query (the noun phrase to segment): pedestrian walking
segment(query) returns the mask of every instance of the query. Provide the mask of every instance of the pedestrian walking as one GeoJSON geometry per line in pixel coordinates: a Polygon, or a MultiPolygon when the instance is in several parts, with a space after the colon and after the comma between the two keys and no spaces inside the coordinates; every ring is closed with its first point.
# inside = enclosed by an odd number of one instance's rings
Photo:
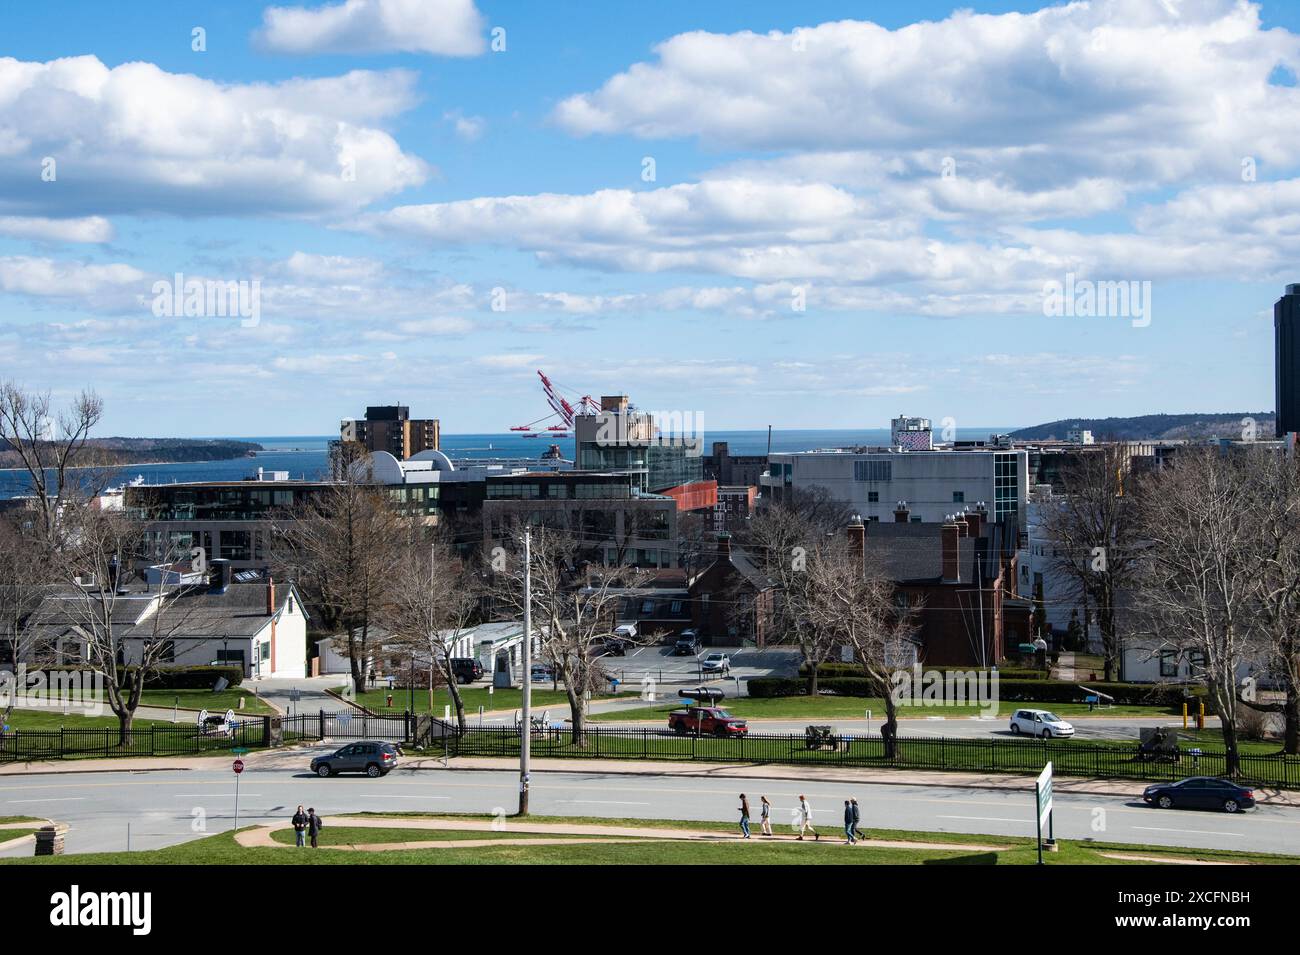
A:
{"type": "Polygon", "coordinates": [[[859,803],[855,798],[850,800],[852,808],[853,822],[853,829],[854,833],[857,838],[864,838],[860,828],[860,823],[861,817],[859,803]]]}
{"type": "Polygon", "coordinates": [[[799,832],[798,839],[803,840],[806,832],[812,832],[815,841],[819,841],[819,834],[812,824],[812,809],[805,796],[801,794],[799,797],[799,804],[797,812],[797,816],[799,824],[799,832]]]}
{"type": "Polygon", "coordinates": [[[844,824],[845,844],[850,845],[855,844],[853,807],[850,800],[844,800],[844,824]]]}
{"type": "Polygon", "coordinates": [[[310,844],[313,849],[318,848],[318,836],[320,831],[323,827],[323,821],[316,813],[314,808],[308,808],[307,830],[310,838],[310,844]]]}
{"type": "Polygon", "coordinates": [[[292,823],[295,833],[297,847],[304,847],[306,830],[308,822],[308,817],[304,810],[303,806],[299,805],[292,818],[292,823]]]}
{"type": "Polygon", "coordinates": [[[750,815],[750,804],[745,794],[741,792],[740,797],[740,826],[743,838],[750,839],[750,829],[749,825],[750,815]]]}
{"type": "Polygon", "coordinates": [[[770,815],[771,811],[771,804],[765,795],[760,797],[760,802],[761,828],[762,834],[769,837],[773,835],[771,827],[770,815]]]}

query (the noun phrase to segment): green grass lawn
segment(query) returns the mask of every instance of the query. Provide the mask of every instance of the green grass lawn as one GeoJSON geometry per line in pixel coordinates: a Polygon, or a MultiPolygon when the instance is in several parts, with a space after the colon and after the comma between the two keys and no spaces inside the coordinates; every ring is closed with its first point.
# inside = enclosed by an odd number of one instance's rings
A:
{"type": "Polygon", "coordinates": [[[0,816],[0,824],[4,824],[28,822],[39,823],[44,825],[46,821],[38,817],[24,816],[19,816],[0,816]]]}
{"type": "MultiPolygon", "coordinates": [[[[66,715],[59,710],[30,709],[16,709],[12,711],[8,721],[11,730],[59,730],[60,728],[77,729],[108,727],[116,728],[119,724],[117,717],[105,706],[104,713],[96,716],[88,716],[73,712],[66,715]]],[[[152,725],[171,726],[170,721],[156,721],[137,718],[132,722],[135,728],[145,728],[152,725]]]]}
{"type": "MultiPolygon", "coordinates": [[[[483,706],[486,711],[519,709],[523,695],[520,689],[494,689],[490,694],[486,686],[464,686],[459,689],[469,719],[477,716],[479,706],[483,706]]],[[[532,706],[539,711],[548,707],[568,707],[568,696],[563,690],[555,691],[534,686],[532,693],[532,706]]],[[[373,690],[356,696],[355,702],[375,712],[384,712],[388,710],[386,703],[387,690],[373,690]]],[[[434,690],[433,716],[441,718],[445,707],[449,705],[454,719],[455,711],[448,689],[444,687],[434,690]]],[[[394,711],[405,711],[412,701],[406,689],[399,688],[392,691],[394,711]]],[[[414,691],[415,712],[430,712],[428,689],[414,691]]]]}
{"type": "MultiPolygon", "coordinates": [[[[559,846],[522,845],[363,852],[319,850],[299,852],[267,847],[241,848],[229,832],[162,850],[0,860],[0,864],[36,865],[117,864],[172,865],[213,864],[230,865],[585,864],[665,864],[701,866],[711,864],[963,864],[1032,865],[1038,861],[1033,841],[1026,838],[876,829],[864,830],[870,839],[930,843],[944,848],[846,847],[825,826],[821,842],[795,842],[791,834],[782,831],[770,840],[757,835],[749,841],[705,842],[676,842],[652,839],[559,846]],[[999,846],[993,852],[976,846],[999,846]]],[[[1044,854],[1048,865],[1109,865],[1146,864],[1106,858],[1104,852],[1139,854],[1173,861],[1193,859],[1260,864],[1296,864],[1300,859],[1293,856],[1061,841],[1059,852],[1044,854]]],[[[529,821],[704,830],[732,831],[731,824],[649,820],[622,820],[534,816],[529,821]]],[[[421,829],[361,829],[340,826],[335,833],[357,833],[356,839],[374,843],[452,838],[447,833],[421,829]]],[[[498,833],[458,833],[462,838],[519,838],[508,830],[498,833]]],[[[283,833],[292,846],[292,832],[283,833]]],[[[331,832],[328,824],[321,837],[331,832]]]]}
{"type": "MultiPolygon", "coordinates": [[[[401,842],[487,840],[525,838],[547,838],[551,834],[541,833],[524,833],[490,830],[484,831],[451,829],[441,830],[437,829],[381,828],[333,826],[327,824],[317,837],[320,848],[343,845],[392,843],[401,842]]],[[[272,833],[273,840],[284,845],[295,846],[295,833],[290,829],[272,833]]]]}
{"type": "MultiPolygon", "coordinates": [[[[257,697],[252,691],[238,687],[216,692],[198,689],[171,690],[149,689],[143,691],[141,705],[171,708],[179,696],[178,706],[182,709],[206,709],[215,714],[222,714],[228,709],[234,710],[237,715],[269,715],[275,712],[274,708],[257,697]],[[238,709],[241,698],[244,702],[243,710],[238,709]]],[[[193,715],[182,712],[177,718],[183,722],[192,721],[193,715]]]]}

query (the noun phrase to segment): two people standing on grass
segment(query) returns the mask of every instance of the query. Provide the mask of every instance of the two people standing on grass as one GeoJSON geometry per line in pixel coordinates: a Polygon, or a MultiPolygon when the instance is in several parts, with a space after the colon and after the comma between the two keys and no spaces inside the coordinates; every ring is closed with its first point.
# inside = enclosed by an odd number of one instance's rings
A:
{"type": "Polygon", "coordinates": [[[304,812],[303,806],[299,805],[291,820],[295,835],[297,847],[304,847],[306,837],[310,837],[310,844],[312,848],[318,848],[318,835],[323,826],[323,822],[313,808],[309,808],[304,812]]]}

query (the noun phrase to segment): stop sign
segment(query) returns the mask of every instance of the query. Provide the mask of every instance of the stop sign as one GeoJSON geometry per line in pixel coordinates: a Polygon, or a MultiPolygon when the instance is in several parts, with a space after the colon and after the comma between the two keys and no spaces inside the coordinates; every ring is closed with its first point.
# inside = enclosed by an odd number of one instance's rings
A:
{"type": "Polygon", "coordinates": [[[233,771],[237,774],[241,774],[244,768],[244,763],[242,759],[236,759],[233,763],[233,771]]]}

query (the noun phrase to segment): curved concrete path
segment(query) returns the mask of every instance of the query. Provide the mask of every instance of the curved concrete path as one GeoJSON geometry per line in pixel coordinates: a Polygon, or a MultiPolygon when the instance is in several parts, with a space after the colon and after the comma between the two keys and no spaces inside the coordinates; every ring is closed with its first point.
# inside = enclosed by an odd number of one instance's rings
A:
{"type": "MultiPolygon", "coordinates": [[[[738,832],[565,823],[540,823],[509,820],[504,830],[494,829],[494,821],[480,820],[368,816],[364,817],[335,817],[337,827],[442,831],[507,831],[555,836],[557,838],[440,840],[329,846],[323,848],[359,851],[523,845],[562,845],[598,842],[624,842],[650,840],[711,842],[741,842],[738,832]]],[[[859,840],[857,844],[874,847],[926,850],[978,851],[1001,851],[1010,848],[1005,846],[883,840],[859,840]]],[[[247,847],[296,848],[272,839],[272,833],[292,828],[290,822],[281,823],[240,831],[235,836],[237,844],[247,847]]],[[[793,838],[772,837],[768,839],[756,834],[751,841],[798,841],[793,838]]],[[[827,845],[840,843],[833,833],[828,833],[827,845]]],[[[805,844],[821,844],[810,839],[805,844]]]]}

